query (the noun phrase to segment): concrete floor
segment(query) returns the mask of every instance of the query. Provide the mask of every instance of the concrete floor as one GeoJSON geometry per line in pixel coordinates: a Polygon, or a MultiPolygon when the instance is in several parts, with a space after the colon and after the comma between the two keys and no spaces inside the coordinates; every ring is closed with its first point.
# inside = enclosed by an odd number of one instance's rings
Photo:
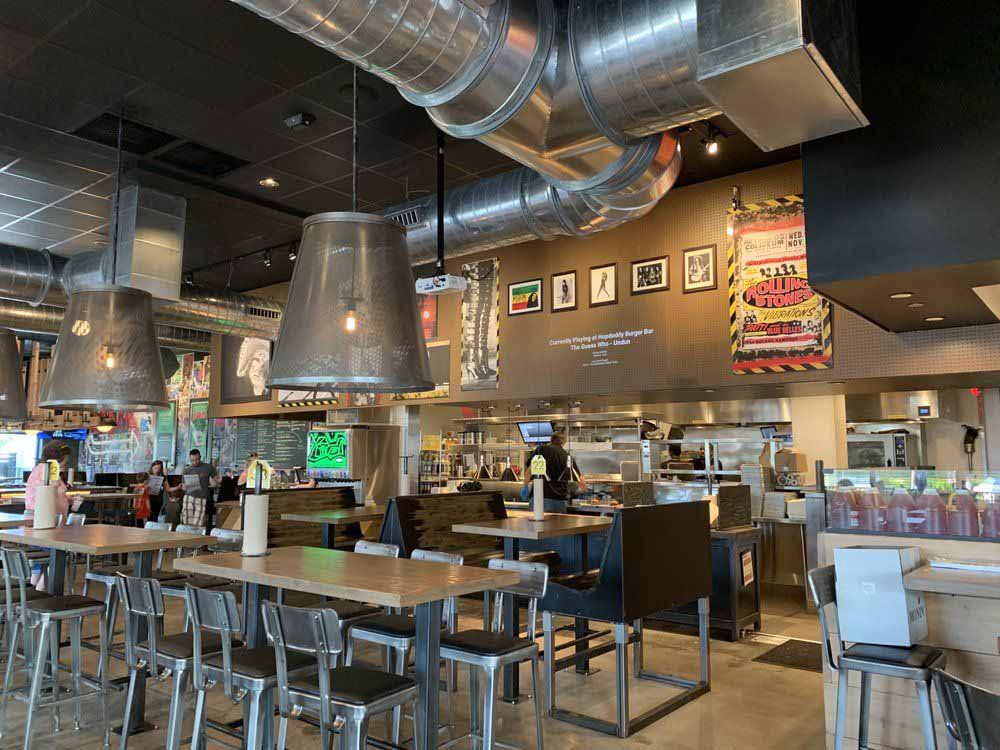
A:
{"type": "MultiPolygon", "coordinates": [[[[824,746],[822,674],[755,663],[751,660],[769,649],[789,635],[818,641],[818,627],[814,617],[786,600],[765,611],[764,636],[735,643],[713,640],[711,646],[712,691],[626,740],[619,740],[553,720],[545,719],[545,742],[550,749],[663,748],[721,750],[752,750],[778,748],[786,750],[818,750],[824,746]]],[[[610,653],[591,662],[600,672],[587,678],[568,671],[557,674],[557,695],[560,706],[614,719],[614,656],[610,653]]],[[[99,704],[92,698],[84,706],[84,726],[78,733],[72,730],[72,707],[63,707],[63,731],[53,736],[50,711],[43,712],[35,721],[35,748],[86,750],[101,748],[99,704]]],[[[697,638],[647,629],[646,668],[684,676],[697,674],[697,638]]],[[[497,710],[497,739],[530,750],[534,747],[534,718],[530,700],[515,706],[500,704],[497,710]]],[[[130,738],[129,747],[138,750],[163,748],[170,683],[148,682],[147,718],[159,728],[130,738]]],[[[668,697],[674,690],[661,684],[631,679],[632,715],[638,714],[668,697]]],[[[3,746],[20,746],[25,705],[13,700],[9,707],[8,731],[3,738],[3,746]]],[[[293,720],[287,747],[294,749],[319,747],[318,730],[293,720]]],[[[215,720],[239,718],[240,708],[231,704],[218,688],[209,695],[209,717],[215,720]]],[[[462,734],[468,726],[467,671],[461,671],[459,692],[454,699],[454,722],[462,734]]],[[[168,599],[168,633],[180,631],[180,601],[168,599]]],[[[477,607],[463,602],[463,627],[477,627],[477,607]]],[[[122,716],[123,693],[112,698],[112,725],[122,716]]],[[[360,647],[357,660],[376,662],[379,653],[360,647]]],[[[188,693],[185,734],[190,733],[194,696],[188,693]]],[[[376,719],[370,728],[373,735],[386,737],[385,722],[376,719]]],[[[124,674],[122,662],[112,660],[112,675],[124,674]]],[[[85,651],[85,670],[93,669],[95,658],[85,651]]],[[[522,670],[522,687],[530,687],[530,673],[522,670]]],[[[404,722],[404,736],[410,731],[409,722],[404,722]]],[[[63,661],[68,664],[68,650],[63,651],[63,661]]],[[[118,736],[112,735],[113,746],[117,747],[118,736]]],[[[100,586],[90,593],[100,596],[100,586]]],[[[456,747],[470,747],[467,740],[456,747]]]]}

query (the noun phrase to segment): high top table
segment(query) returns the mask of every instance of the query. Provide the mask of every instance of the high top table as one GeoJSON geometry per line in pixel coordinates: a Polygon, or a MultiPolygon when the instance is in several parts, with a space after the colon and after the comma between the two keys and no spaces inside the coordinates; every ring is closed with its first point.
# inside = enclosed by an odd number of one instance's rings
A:
{"type": "Polygon", "coordinates": [[[297,522],[322,524],[323,543],[326,548],[331,549],[335,548],[336,527],[370,521],[379,521],[384,517],[385,509],[374,506],[358,506],[353,508],[300,512],[285,513],[280,516],[282,520],[297,522]]]}
{"type": "MultiPolygon", "coordinates": [[[[612,518],[605,516],[586,516],[567,514],[545,513],[542,521],[535,521],[531,513],[512,511],[508,518],[460,523],[452,526],[452,532],[499,537],[503,538],[505,559],[518,560],[520,556],[520,543],[521,539],[534,541],[569,536],[578,536],[580,549],[581,572],[586,572],[588,565],[588,534],[609,530],[613,522],[612,518]]],[[[517,703],[520,699],[518,668],[514,666],[505,668],[504,677],[503,700],[509,703],[517,703]]],[[[504,611],[504,632],[511,637],[520,637],[519,604],[517,597],[512,597],[511,605],[504,611]]],[[[575,623],[575,637],[579,640],[589,634],[589,622],[578,618],[575,623]]],[[[577,673],[590,674],[589,661],[580,661],[577,665],[577,673]]],[[[580,642],[576,650],[583,650],[587,644],[580,642]]]]}
{"type": "Polygon", "coordinates": [[[20,527],[28,523],[23,514],[5,513],[0,513],[0,529],[13,528],[20,527]]]}
{"type": "MultiPolygon", "coordinates": [[[[64,526],[50,529],[36,530],[30,526],[14,529],[0,529],[0,541],[50,549],[47,590],[54,595],[63,595],[65,587],[65,573],[68,553],[99,555],[134,553],[134,576],[149,577],[152,572],[153,553],[163,549],[194,548],[204,546],[214,540],[209,536],[100,524],[75,526],[64,526]]],[[[140,670],[134,698],[133,719],[129,734],[151,728],[145,721],[145,673],[140,670]]],[[[138,623],[137,639],[141,642],[147,638],[145,619],[138,623]]]]}
{"type": "MultiPolygon", "coordinates": [[[[296,546],[273,548],[265,556],[245,557],[237,552],[177,559],[174,570],[238,581],[247,584],[245,608],[248,647],[266,646],[260,604],[275,589],[293,590],[381,606],[400,608],[414,607],[416,620],[415,675],[420,697],[416,725],[417,747],[436,748],[438,743],[439,707],[439,643],[443,601],[449,598],[517,584],[520,578],[517,572],[492,570],[405,559],[374,556],[321,548],[296,546]]],[[[273,691],[267,691],[262,705],[260,735],[263,747],[270,748],[273,742],[273,691]]]]}

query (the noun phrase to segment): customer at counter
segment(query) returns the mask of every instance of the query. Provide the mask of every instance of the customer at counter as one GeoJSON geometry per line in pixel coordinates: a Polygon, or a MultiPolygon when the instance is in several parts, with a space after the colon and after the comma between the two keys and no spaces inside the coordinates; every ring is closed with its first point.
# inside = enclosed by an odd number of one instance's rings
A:
{"type": "MultiPolygon", "coordinates": [[[[529,492],[532,480],[530,466],[532,458],[540,455],[546,459],[546,476],[543,480],[543,489],[546,512],[565,512],[570,499],[570,482],[563,480],[570,462],[569,455],[563,446],[565,441],[564,433],[556,431],[552,433],[549,443],[538,446],[527,458],[525,465],[524,482],[529,492]]],[[[581,478],[576,481],[577,489],[584,491],[588,488],[586,484],[581,478]]]]}

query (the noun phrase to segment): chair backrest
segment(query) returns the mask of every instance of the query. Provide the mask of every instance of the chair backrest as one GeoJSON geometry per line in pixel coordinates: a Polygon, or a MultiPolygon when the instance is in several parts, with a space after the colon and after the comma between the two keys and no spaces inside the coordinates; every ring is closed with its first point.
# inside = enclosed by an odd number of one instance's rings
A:
{"type": "MultiPolygon", "coordinates": [[[[412,552],[410,559],[454,565],[464,565],[464,558],[460,555],[447,553],[434,550],[425,550],[419,549],[412,552]]],[[[442,623],[453,633],[457,625],[458,607],[457,597],[449,597],[444,603],[442,610],[442,623]]]]}
{"type": "Polygon", "coordinates": [[[938,669],[934,671],[934,680],[937,690],[943,718],[948,732],[955,739],[959,741],[961,747],[971,750],[985,750],[989,748],[1000,748],[1000,694],[959,679],[945,671],[938,669]]]}
{"type": "Polygon", "coordinates": [[[829,565],[809,570],[807,576],[809,589],[818,613],[824,644],[827,654],[827,661],[832,671],[838,671],[840,658],[843,648],[842,644],[839,639],[834,643],[833,632],[831,626],[831,617],[835,620],[837,615],[836,600],[836,574],[834,565],[829,565]]]}
{"type": "Polygon", "coordinates": [[[545,596],[548,587],[549,567],[544,563],[509,560],[503,559],[493,559],[488,562],[488,568],[492,570],[513,571],[520,573],[521,578],[520,583],[496,590],[501,593],[531,599],[540,599],[545,596]]]}
{"type": "Polygon", "coordinates": [[[171,530],[171,524],[166,522],[152,521],[146,521],[143,528],[152,530],[169,531],[171,530]]]}
{"type": "Polygon", "coordinates": [[[188,584],[184,586],[187,610],[191,618],[193,629],[193,674],[194,684],[197,689],[205,689],[206,683],[203,671],[202,634],[206,631],[220,636],[222,644],[223,672],[223,680],[226,696],[235,701],[242,700],[244,694],[234,694],[232,680],[232,640],[240,635],[241,629],[238,605],[234,593],[230,591],[216,591],[197,588],[188,584]]]}
{"type": "Polygon", "coordinates": [[[139,638],[139,623],[145,621],[148,641],[148,656],[146,661],[153,675],[159,677],[157,653],[159,639],[162,635],[165,608],[160,583],[157,579],[129,576],[119,573],[116,582],[118,589],[118,594],[124,610],[126,663],[131,668],[141,668],[142,663],[137,657],[137,647],[141,644],[139,638]]]}
{"type": "Polygon", "coordinates": [[[243,532],[238,530],[225,529],[219,528],[213,528],[209,536],[215,537],[222,541],[233,542],[242,542],[243,536],[243,532]]]}
{"type": "Polygon", "coordinates": [[[184,533],[204,535],[204,527],[188,524],[178,524],[175,530],[178,533],[184,533]]]}
{"type": "Polygon", "coordinates": [[[343,649],[340,621],[336,612],[331,609],[290,607],[266,601],[261,604],[266,633],[269,641],[274,645],[278,680],[279,710],[282,717],[289,717],[293,709],[290,698],[287,658],[287,651],[313,655],[317,660],[320,694],[320,718],[328,727],[333,719],[329,697],[330,691],[329,675],[343,649]]]}
{"type": "Polygon", "coordinates": [[[360,540],[355,544],[354,553],[365,554],[376,556],[390,557],[394,558],[399,557],[399,546],[392,544],[386,544],[364,540],[360,540]]]}
{"type": "Polygon", "coordinates": [[[466,553],[478,550],[485,552],[502,550],[502,541],[498,538],[457,533],[451,530],[454,524],[502,519],[507,517],[506,507],[500,492],[471,492],[401,496],[390,499],[379,535],[379,542],[399,545],[402,556],[409,557],[415,549],[430,549],[453,553],[466,553]]]}
{"type": "MultiPolygon", "coordinates": [[[[4,602],[6,621],[9,628],[15,617],[14,606],[16,602],[22,602],[26,601],[28,587],[31,586],[31,565],[24,548],[2,547],[0,551],[0,561],[2,559],[4,583],[6,597],[4,602]],[[18,596],[14,596],[15,587],[18,591],[18,596]]],[[[26,614],[22,607],[21,611],[23,632],[26,632],[26,614]]]]}
{"type": "Polygon", "coordinates": [[[76,512],[67,514],[65,525],[68,526],[81,526],[86,524],[86,515],[83,513],[76,512]]]}

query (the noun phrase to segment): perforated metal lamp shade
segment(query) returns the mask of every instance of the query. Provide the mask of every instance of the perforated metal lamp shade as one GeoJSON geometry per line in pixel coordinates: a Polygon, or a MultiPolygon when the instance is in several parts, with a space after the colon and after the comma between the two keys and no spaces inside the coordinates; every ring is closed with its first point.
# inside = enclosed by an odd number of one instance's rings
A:
{"type": "Polygon", "coordinates": [[[80,289],[71,294],[61,326],[53,359],[41,394],[40,405],[47,408],[135,411],[156,410],[168,406],[163,370],[154,328],[151,295],[144,291],[123,287],[108,287],[80,289]]]}
{"type": "Polygon", "coordinates": [[[299,253],[268,378],[268,386],[292,390],[396,393],[425,391],[434,389],[403,227],[378,215],[343,212],[318,214],[305,219],[299,253]],[[348,313],[355,313],[356,326],[352,332],[346,324],[348,313]]]}
{"type": "Polygon", "coordinates": [[[21,361],[15,334],[10,329],[0,328],[0,421],[7,422],[21,422],[27,419],[26,397],[22,378],[21,361]]]}

